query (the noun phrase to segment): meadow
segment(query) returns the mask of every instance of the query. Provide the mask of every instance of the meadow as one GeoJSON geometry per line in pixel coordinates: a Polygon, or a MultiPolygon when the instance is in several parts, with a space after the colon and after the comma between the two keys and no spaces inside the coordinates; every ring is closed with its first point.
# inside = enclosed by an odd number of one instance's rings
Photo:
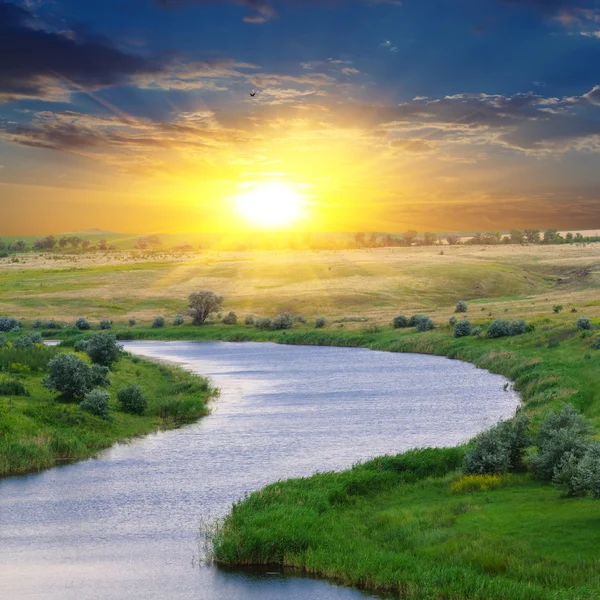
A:
{"type": "MultiPolygon", "coordinates": [[[[175,256],[117,252],[108,263],[92,257],[74,259],[47,255],[27,256],[22,263],[4,262],[0,269],[0,313],[20,317],[27,329],[36,318],[64,322],[64,329],[43,331],[44,336],[63,339],[69,345],[90,334],[71,327],[76,317],[87,317],[97,330],[100,319],[113,319],[113,331],[119,339],[266,340],[290,344],[357,346],[386,351],[432,353],[467,361],[510,378],[536,428],[543,416],[569,402],[579,409],[600,431],[600,351],[595,348],[600,322],[600,246],[592,245],[386,248],[336,251],[208,252],[175,256]],[[201,326],[171,324],[175,314],[185,315],[188,293],[208,288],[225,297],[222,313],[201,326]],[[260,330],[243,322],[247,314],[272,317],[286,310],[307,320],[282,331],[260,330]],[[529,328],[519,335],[491,339],[484,330],[495,319],[525,319],[529,328]],[[392,318],[419,312],[429,316],[437,327],[421,334],[413,328],[393,329],[392,318]],[[454,315],[483,328],[483,335],[455,338],[449,320],[454,315]],[[235,310],[239,324],[224,325],[221,315],[235,310]],[[579,317],[591,318],[591,329],[583,330],[575,324],[579,317]],[[467,314],[454,314],[457,301],[467,301],[467,314]],[[156,316],[165,316],[165,327],[150,326],[156,316]],[[326,317],[326,326],[315,329],[315,317],[326,317]]],[[[526,473],[502,476],[487,488],[463,486],[460,466],[465,448],[420,451],[373,461],[344,472],[276,483],[239,501],[213,534],[214,560],[229,565],[277,565],[331,578],[352,586],[414,598],[592,599],[600,596],[598,533],[600,504],[589,498],[564,498],[561,490],[526,473]]],[[[127,357],[116,369],[134,368],[127,357]]],[[[148,430],[157,423],[148,416],[148,430]]]]}

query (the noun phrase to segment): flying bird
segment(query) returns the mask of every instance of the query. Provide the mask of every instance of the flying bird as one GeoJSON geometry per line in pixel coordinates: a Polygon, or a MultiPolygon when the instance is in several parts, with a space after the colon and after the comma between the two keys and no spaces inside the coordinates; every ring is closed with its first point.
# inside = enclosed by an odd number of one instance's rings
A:
{"type": "Polygon", "coordinates": [[[256,91],[254,91],[250,93],[251,98],[252,97],[255,97],[256,93],[256,91]]]}

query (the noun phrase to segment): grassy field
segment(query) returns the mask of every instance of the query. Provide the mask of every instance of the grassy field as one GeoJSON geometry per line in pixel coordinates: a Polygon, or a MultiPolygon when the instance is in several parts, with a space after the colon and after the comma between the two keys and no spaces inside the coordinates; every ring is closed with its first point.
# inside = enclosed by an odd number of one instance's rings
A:
{"type": "MultiPolygon", "coordinates": [[[[469,247],[406,248],[325,252],[288,252],[212,253],[174,257],[117,253],[108,265],[86,258],[70,265],[51,257],[27,258],[25,263],[4,263],[0,269],[0,312],[23,318],[27,328],[36,317],[72,323],[79,316],[114,319],[114,332],[122,339],[258,340],[292,344],[355,346],[387,351],[432,353],[464,360],[512,379],[524,402],[524,410],[537,422],[545,413],[569,401],[582,411],[600,432],[600,351],[593,348],[600,324],[600,245],[469,247]],[[305,315],[310,321],[286,331],[260,331],[251,326],[222,324],[216,316],[203,327],[169,325],[174,314],[185,314],[187,294],[207,288],[225,296],[223,312],[272,316],[282,311],[305,315]],[[496,339],[481,337],[454,338],[448,320],[460,298],[469,302],[468,320],[485,328],[494,318],[525,319],[534,329],[521,335],[496,339]],[[390,327],[392,317],[419,312],[429,315],[438,327],[426,333],[390,327]],[[577,317],[591,317],[594,330],[582,333],[575,325],[577,317]],[[167,327],[152,329],[149,323],[158,314],[167,318],[167,327]],[[327,317],[325,329],[314,329],[315,316],[327,317]],[[138,318],[136,326],[126,326],[130,315],[138,318]],[[555,304],[564,308],[555,314],[555,304]]],[[[497,490],[451,493],[451,487],[460,477],[458,457],[465,449],[446,450],[374,461],[347,471],[274,484],[237,503],[214,537],[215,559],[225,564],[280,564],[339,580],[350,585],[422,599],[590,599],[600,597],[599,504],[587,498],[565,499],[553,486],[533,481],[527,474],[504,479],[497,490]]],[[[69,327],[45,335],[71,339],[80,334],[69,327]]]]}
{"type": "Polygon", "coordinates": [[[107,420],[81,410],[75,402],[66,402],[42,385],[48,360],[67,349],[38,347],[27,351],[10,348],[0,349],[0,381],[19,381],[27,389],[28,396],[0,396],[0,476],[22,474],[89,457],[117,442],[165,428],[176,427],[195,420],[208,413],[207,401],[214,392],[206,380],[174,367],[156,364],[126,355],[118,362],[110,373],[111,419],[107,420]],[[142,416],[127,414],[119,410],[116,401],[116,390],[132,383],[140,384],[148,401],[148,408],[142,416]]]}

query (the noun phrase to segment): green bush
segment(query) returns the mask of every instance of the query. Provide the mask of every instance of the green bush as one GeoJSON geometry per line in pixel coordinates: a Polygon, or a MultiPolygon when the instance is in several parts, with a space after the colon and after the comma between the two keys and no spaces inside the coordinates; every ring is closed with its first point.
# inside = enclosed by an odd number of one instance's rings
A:
{"type": "Polygon", "coordinates": [[[519,335],[523,334],[527,332],[527,325],[525,320],[515,320],[509,322],[509,335],[512,336],[519,335]]]}
{"type": "Polygon", "coordinates": [[[289,312],[285,312],[280,314],[273,318],[270,325],[270,329],[275,330],[284,330],[289,329],[293,327],[293,320],[292,316],[289,312]]]}
{"type": "Polygon", "coordinates": [[[483,331],[481,327],[477,326],[478,327],[473,327],[471,331],[471,335],[475,337],[481,337],[483,331]]]}
{"type": "Polygon", "coordinates": [[[327,322],[325,317],[317,317],[315,321],[315,328],[320,329],[318,328],[323,328],[325,327],[327,322]]]}
{"type": "Polygon", "coordinates": [[[75,327],[80,330],[83,331],[91,329],[91,326],[89,322],[84,318],[80,317],[75,322],[75,327]]]}
{"type": "Polygon", "coordinates": [[[164,317],[160,316],[156,316],[153,320],[151,327],[154,328],[163,328],[165,325],[165,321],[164,317]]]}
{"type": "Polygon", "coordinates": [[[8,342],[8,341],[5,335],[1,333],[0,334],[0,348],[7,346],[8,342]]]}
{"type": "Polygon", "coordinates": [[[35,319],[32,323],[32,328],[35,329],[43,328],[44,323],[43,322],[43,321],[39,319],[35,319]]]}
{"type": "Polygon", "coordinates": [[[271,329],[271,319],[267,317],[259,317],[254,319],[254,327],[260,330],[266,330],[271,329]]]}
{"type": "Polygon", "coordinates": [[[254,325],[255,320],[253,315],[247,315],[244,320],[244,324],[247,325],[254,325]]]}
{"type": "Polygon", "coordinates": [[[176,315],[174,318],[172,323],[174,326],[178,326],[183,325],[185,321],[183,316],[181,315],[176,315]]]}
{"type": "Polygon", "coordinates": [[[36,344],[43,344],[43,338],[40,332],[32,332],[19,337],[14,340],[14,348],[32,348],[36,344]]]}
{"type": "Polygon", "coordinates": [[[142,415],[148,406],[148,402],[143,393],[142,388],[138,385],[129,385],[118,390],[117,397],[123,411],[130,414],[138,415],[142,415]]]}
{"type": "Polygon", "coordinates": [[[395,317],[392,322],[393,326],[394,329],[405,328],[409,327],[409,320],[406,316],[402,315],[398,315],[400,316],[395,317]]]}
{"type": "Polygon", "coordinates": [[[43,326],[45,329],[54,330],[58,330],[62,328],[61,324],[54,320],[50,320],[46,322],[45,322],[43,326]]]}
{"type": "Polygon", "coordinates": [[[108,330],[112,329],[113,324],[114,323],[110,320],[105,319],[100,321],[100,329],[104,330],[108,330]]]}
{"type": "Polygon", "coordinates": [[[552,309],[553,309],[554,314],[557,314],[561,312],[564,308],[564,306],[562,305],[554,305],[552,309]]]}
{"type": "Polygon", "coordinates": [[[21,382],[14,380],[4,380],[0,382],[0,396],[30,396],[29,392],[24,386],[21,382]]]}
{"type": "Polygon", "coordinates": [[[380,332],[380,329],[378,325],[374,323],[364,326],[363,333],[368,334],[375,334],[380,332]]]}
{"type": "Polygon", "coordinates": [[[592,429],[589,421],[570,404],[565,404],[559,412],[553,412],[548,414],[541,424],[534,441],[538,451],[530,460],[533,473],[536,478],[549,481],[553,479],[556,470],[565,456],[570,452],[578,459],[582,458],[589,446],[589,440],[592,429]]]}
{"type": "Polygon", "coordinates": [[[457,318],[453,315],[449,318],[449,322],[448,320],[450,326],[453,327],[455,326],[457,322],[457,318]]]}
{"type": "Polygon", "coordinates": [[[487,329],[487,334],[488,338],[495,338],[519,335],[525,333],[529,330],[525,320],[517,320],[513,321],[501,319],[498,319],[491,322],[487,329]]]}
{"type": "Polygon", "coordinates": [[[228,325],[236,325],[237,323],[237,317],[236,313],[231,311],[222,319],[222,323],[228,325]]]}
{"type": "Polygon", "coordinates": [[[461,320],[456,323],[454,327],[454,337],[458,338],[463,337],[470,336],[472,332],[472,327],[471,323],[467,320],[461,320]]]}
{"type": "MultiPolygon", "coordinates": [[[[595,340],[593,344],[593,348],[598,349],[600,349],[600,336],[598,336],[595,340]]],[[[0,348],[2,346],[1,342],[0,344],[0,348]]]]}
{"type": "Polygon", "coordinates": [[[416,323],[416,331],[423,332],[431,330],[435,328],[435,325],[431,318],[427,316],[423,316],[423,317],[419,319],[416,323]]]}
{"type": "Polygon", "coordinates": [[[467,303],[462,300],[457,302],[455,310],[456,313],[466,313],[468,309],[467,303]]]}
{"type": "Polygon", "coordinates": [[[48,364],[49,373],[43,381],[45,387],[59,392],[67,398],[82,398],[95,387],[103,387],[109,384],[107,377],[108,368],[98,365],[91,366],[74,354],[63,353],[50,360],[48,364]]]}
{"type": "Polygon", "coordinates": [[[93,390],[85,394],[84,400],[79,405],[80,409],[107,420],[109,419],[109,402],[110,398],[107,392],[100,390],[93,390]]]}
{"type": "Polygon", "coordinates": [[[21,327],[21,323],[16,318],[12,317],[4,316],[0,316],[0,332],[10,332],[19,331],[21,327]]]}
{"type": "Polygon", "coordinates": [[[302,315],[297,315],[295,316],[294,317],[294,322],[297,323],[307,324],[307,319],[302,315]]]}
{"type": "Polygon", "coordinates": [[[572,451],[565,453],[554,471],[553,481],[565,490],[566,495],[571,496],[582,496],[590,492],[595,499],[600,499],[600,443],[590,443],[582,457],[572,451]]]}
{"type": "Polygon", "coordinates": [[[87,339],[85,343],[84,350],[89,356],[93,363],[111,368],[113,363],[119,360],[123,351],[122,347],[117,343],[116,336],[108,332],[99,332],[87,339]]]}
{"type": "Polygon", "coordinates": [[[585,331],[592,330],[592,322],[590,318],[586,317],[579,317],[576,322],[576,326],[578,330],[583,330],[585,331]]]}
{"type": "Polygon", "coordinates": [[[490,474],[505,473],[523,468],[523,457],[525,449],[531,444],[528,433],[529,420],[527,416],[521,413],[511,421],[502,422],[477,436],[474,447],[467,450],[463,464],[464,471],[468,474],[490,474]]]}
{"type": "Polygon", "coordinates": [[[410,317],[408,325],[410,327],[416,327],[418,321],[428,317],[426,315],[420,314],[415,314],[410,317]]]}
{"type": "Polygon", "coordinates": [[[136,318],[134,317],[132,317],[128,319],[128,325],[131,327],[136,325],[136,318]]]}

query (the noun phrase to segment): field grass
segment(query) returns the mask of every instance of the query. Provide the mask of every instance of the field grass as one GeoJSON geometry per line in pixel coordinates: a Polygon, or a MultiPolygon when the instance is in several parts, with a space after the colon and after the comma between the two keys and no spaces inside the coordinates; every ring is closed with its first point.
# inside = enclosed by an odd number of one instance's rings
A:
{"type": "Polygon", "coordinates": [[[18,381],[25,387],[28,396],[0,395],[0,476],[22,474],[89,457],[117,442],[165,428],[175,427],[191,422],[208,413],[207,401],[214,392],[206,380],[172,366],[153,363],[125,355],[110,372],[111,417],[109,421],[82,411],[77,404],[63,401],[42,385],[48,360],[64,349],[43,347],[30,350],[0,349],[0,381],[18,381]],[[120,412],[116,400],[116,392],[120,388],[135,382],[142,387],[150,405],[141,417],[120,412]]]}

